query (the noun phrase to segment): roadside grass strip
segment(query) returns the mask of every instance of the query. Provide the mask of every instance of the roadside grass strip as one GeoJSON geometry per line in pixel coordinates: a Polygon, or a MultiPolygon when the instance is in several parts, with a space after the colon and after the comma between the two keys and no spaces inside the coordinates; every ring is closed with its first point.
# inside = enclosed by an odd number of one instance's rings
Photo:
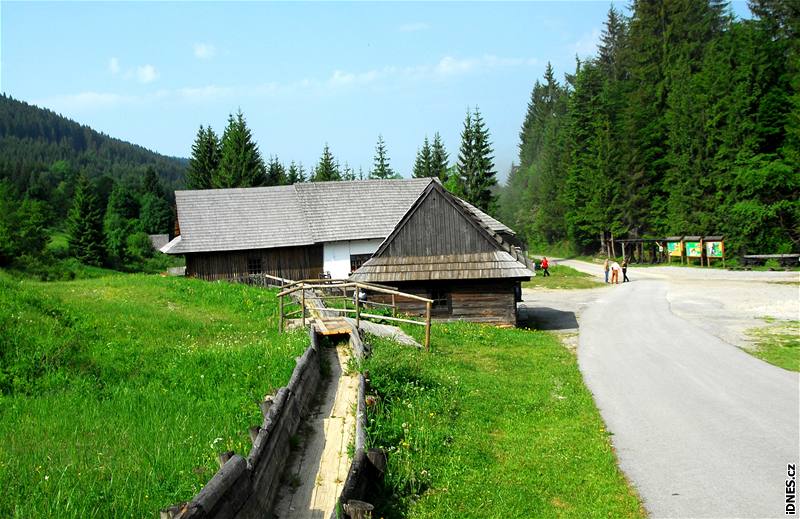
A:
{"type": "Polygon", "coordinates": [[[160,508],[189,499],[217,472],[216,454],[230,449],[245,455],[250,449],[247,427],[262,422],[257,402],[274,389],[286,384],[298,357],[309,343],[305,331],[278,336],[275,291],[239,285],[145,275],[114,275],[78,281],[48,283],[21,281],[0,271],[0,489],[0,517],[156,517],[160,508]]]}
{"type": "Polygon", "coordinates": [[[744,350],[771,364],[796,372],[800,371],[800,321],[796,320],[783,321],[771,318],[764,318],[768,325],[764,327],[754,328],[748,331],[748,335],[755,345],[744,350]]]}
{"type": "Polygon", "coordinates": [[[618,469],[610,438],[578,369],[576,357],[550,333],[515,329],[501,329],[469,323],[436,324],[432,329],[432,351],[428,353],[372,336],[373,356],[365,362],[378,399],[370,414],[368,444],[385,449],[389,455],[381,505],[373,516],[395,518],[405,517],[420,518],[645,517],[639,498],[618,469]]]}
{"type": "MultiPolygon", "coordinates": [[[[604,283],[593,276],[565,265],[551,264],[549,271],[551,275],[546,277],[542,275],[542,270],[536,270],[536,276],[529,281],[522,283],[523,288],[571,289],[585,289],[603,287],[604,283]]],[[[538,265],[540,260],[536,260],[538,265]]]]}

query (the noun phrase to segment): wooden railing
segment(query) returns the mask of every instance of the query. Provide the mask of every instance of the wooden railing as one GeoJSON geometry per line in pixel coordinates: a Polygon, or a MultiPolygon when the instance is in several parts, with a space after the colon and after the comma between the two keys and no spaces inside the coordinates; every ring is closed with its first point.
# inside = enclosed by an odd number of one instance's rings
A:
{"type": "Polygon", "coordinates": [[[431,311],[433,300],[400,291],[395,288],[383,285],[355,282],[344,279],[310,279],[297,281],[284,285],[282,291],[277,295],[279,302],[279,332],[283,331],[286,318],[299,315],[303,328],[306,324],[307,313],[311,313],[318,318],[355,315],[356,327],[360,326],[361,319],[381,320],[425,326],[425,348],[429,351],[430,339],[431,311]],[[398,299],[410,299],[425,303],[426,310],[424,320],[411,318],[410,316],[397,317],[398,299]],[[363,294],[376,293],[391,296],[391,304],[361,298],[363,294]],[[371,307],[391,309],[391,315],[380,315],[362,311],[371,307]],[[299,310],[284,312],[289,306],[283,302],[286,297],[293,298],[300,306],[299,310]],[[325,301],[330,301],[334,305],[328,305],[325,301]],[[335,305],[338,300],[342,305],[335,305]]]}

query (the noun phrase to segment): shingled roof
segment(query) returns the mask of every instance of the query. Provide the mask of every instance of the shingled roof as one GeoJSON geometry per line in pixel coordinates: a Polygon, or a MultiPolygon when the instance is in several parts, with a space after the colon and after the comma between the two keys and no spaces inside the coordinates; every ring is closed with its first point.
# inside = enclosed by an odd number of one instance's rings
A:
{"type": "Polygon", "coordinates": [[[369,260],[350,276],[352,280],[366,282],[389,282],[478,279],[522,279],[534,276],[533,265],[519,250],[510,245],[475,213],[476,209],[447,191],[438,183],[430,183],[369,260]]]}
{"type": "MultiPolygon", "coordinates": [[[[160,250],[170,254],[242,250],[306,245],[335,241],[386,238],[424,190],[437,179],[371,180],[302,183],[291,186],[181,191],[176,191],[176,203],[181,234],[160,250]]],[[[468,203],[461,201],[485,226],[496,232],[514,234],[512,230],[468,203]]]]}

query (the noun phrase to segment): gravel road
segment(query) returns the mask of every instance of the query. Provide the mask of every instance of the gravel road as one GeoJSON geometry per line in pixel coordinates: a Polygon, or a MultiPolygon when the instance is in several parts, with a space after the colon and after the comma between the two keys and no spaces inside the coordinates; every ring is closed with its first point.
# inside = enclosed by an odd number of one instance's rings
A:
{"type": "MultiPolygon", "coordinates": [[[[768,364],[740,350],[744,328],[758,325],[760,317],[769,316],[781,319],[799,319],[798,273],[746,272],[660,267],[628,270],[633,282],[586,291],[525,291],[525,302],[536,313],[554,307],[559,313],[575,312],[579,329],[578,363],[611,434],[621,467],[641,494],[646,508],[652,517],[784,517],[785,488],[788,462],[797,465],[800,454],[800,376],[768,364]]],[[[564,264],[601,276],[601,266],[565,260],[564,264]]]]}

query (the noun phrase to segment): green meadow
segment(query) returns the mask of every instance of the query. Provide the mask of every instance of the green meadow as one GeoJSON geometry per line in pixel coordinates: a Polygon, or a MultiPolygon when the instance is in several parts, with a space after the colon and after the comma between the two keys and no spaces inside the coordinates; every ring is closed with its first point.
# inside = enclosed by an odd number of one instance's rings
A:
{"type": "Polygon", "coordinates": [[[0,489],[0,517],[155,517],[161,507],[190,499],[217,471],[216,454],[229,449],[246,455],[250,447],[246,428],[262,421],[256,402],[285,383],[309,340],[303,331],[279,336],[274,292],[245,286],[148,275],[111,274],[77,281],[45,283],[14,278],[0,271],[0,489]]]}
{"type": "Polygon", "coordinates": [[[578,370],[576,358],[550,333],[515,329],[500,329],[468,323],[455,323],[433,327],[430,354],[385,339],[373,338],[373,355],[366,363],[378,399],[369,421],[369,445],[389,451],[382,507],[376,517],[447,518],[645,517],[641,502],[618,468],[609,435],[578,370]]]}

